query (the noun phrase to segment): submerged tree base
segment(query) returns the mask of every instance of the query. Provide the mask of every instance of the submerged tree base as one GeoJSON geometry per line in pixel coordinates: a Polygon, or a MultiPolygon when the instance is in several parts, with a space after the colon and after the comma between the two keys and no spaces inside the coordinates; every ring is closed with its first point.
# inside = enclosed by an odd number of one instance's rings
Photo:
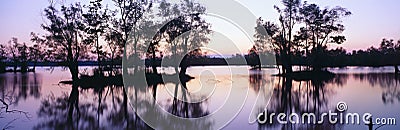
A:
{"type": "Polygon", "coordinates": [[[335,77],[335,74],[331,72],[327,71],[295,71],[295,72],[283,74],[278,74],[274,76],[289,77],[294,80],[299,81],[320,80],[319,81],[327,80],[331,79],[335,77]]]}
{"type": "MultiPolygon", "coordinates": [[[[132,80],[126,82],[133,82],[135,83],[129,85],[137,85],[142,86],[144,85],[151,86],[153,86],[158,84],[173,83],[185,83],[189,81],[194,78],[194,77],[184,74],[162,74],[150,73],[146,73],[145,76],[137,75],[126,75],[129,76],[125,78],[132,80]],[[139,83],[139,82],[143,82],[144,83],[139,83]]],[[[77,86],[79,86],[84,89],[93,88],[104,88],[104,87],[113,85],[118,86],[124,86],[123,77],[121,73],[120,75],[112,76],[104,76],[100,75],[90,76],[86,75],[80,76],[79,80],[76,83],[77,86]]],[[[63,84],[71,84],[75,83],[71,80],[66,80],[68,81],[61,81],[58,83],[63,84]]]]}
{"type": "MultiPolygon", "coordinates": [[[[122,75],[110,76],[96,76],[82,75],[76,83],[76,85],[80,86],[82,88],[103,88],[107,86],[114,85],[119,86],[123,86],[123,84],[122,75]]],[[[71,84],[75,83],[71,80],[67,80],[69,81],[61,81],[58,83],[63,84],[71,84]]]]}

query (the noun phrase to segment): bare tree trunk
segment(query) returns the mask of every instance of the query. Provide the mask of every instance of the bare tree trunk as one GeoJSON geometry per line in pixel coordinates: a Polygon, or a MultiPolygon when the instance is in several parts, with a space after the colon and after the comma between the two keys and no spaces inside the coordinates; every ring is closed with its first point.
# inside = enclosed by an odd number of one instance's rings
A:
{"type": "MultiPolygon", "coordinates": [[[[260,57],[260,55],[257,55],[257,57],[258,69],[261,70],[262,65],[260,57]]],[[[261,55],[261,57],[262,57],[262,56],[261,55]]]]}
{"type": "MultiPolygon", "coordinates": [[[[129,121],[128,117],[129,119],[128,106],[128,98],[127,93],[125,89],[126,88],[122,88],[123,92],[123,104],[122,102],[123,107],[122,105],[123,108],[125,120],[127,120],[127,122],[129,121]]],[[[136,103],[135,105],[137,105],[136,103]]],[[[129,124],[128,122],[127,124],[129,124]]],[[[135,92],[136,94],[136,91],[135,92]]]]}
{"type": "Polygon", "coordinates": [[[72,78],[74,84],[77,83],[78,79],[79,81],[78,72],[79,74],[78,69],[78,63],[76,62],[70,62],[68,68],[69,66],[69,68],[72,78]]]}
{"type": "Polygon", "coordinates": [[[20,68],[22,73],[26,73],[28,70],[28,66],[26,61],[23,61],[21,64],[20,68]]]}
{"type": "Polygon", "coordinates": [[[283,73],[289,73],[289,74],[293,72],[292,67],[291,61],[290,61],[291,59],[289,55],[291,54],[283,54],[281,58],[282,65],[284,70],[283,73]]]}
{"type": "Polygon", "coordinates": [[[99,38],[100,37],[96,36],[96,45],[97,59],[97,64],[100,71],[101,66],[100,59],[101,61],[100,56],[100,49],[99,42],[99,38]]]}
{"type": "Polygon", "coordinates": [[[17,71],[17,62],[12,63],[14,64],[13,67],[13,72],[16,73],[17,71]]]}
{"type": "Polygon", "coordinates": [[[78,62],[76,57],[76,60],[75,60],[73,51],[72,42],[70,41],[68,42],[67,53],[67,64],[69,65],[67,65],[71,74],[73,82],[73,85],[78,85],[76,84],[79,79],[78,74],[79,73],[78,68],[78,62]]]}
{"type": "Polygon", "coordinates": [[[34,61],[33,65],[32,72],[35,72],[37,63],[37,61],[34,61]]]}
{"type": "Polygon", "coordinates": [[[188,60],[187,62],[188,58],[187,60],[188,56],[186,55],[185,55],[182,60],[180,65],[181,69],[179,74],[182,75],[186,74],[186,71],[188,67],[188,60]]]}
{"type": "MultiPolygon", "coordinates": [[[[110,76],[113,75],[114,61],[114,52],[111,52],[111,58],[110,69],[109,67],[110,71],[109,69],[110,76]]],[[[114,51],[115,51],[115,50],[114,49],[114,51]]]]}
{"type": "Polygon", "coordinates": [[[71,92],[69,96],[68,103],[68,114],[67,119],[70,124],[74,123],[73,122],[73,117],[74,107],[77,111],[79,117],[80,114],[79,113],[78,101],[79,103],[79,95],[78,86],[74,85],[73,84],[71,92]]]}
{"type": "Polygon", "coordinates": [[[316,49],[315,54],[312,55],[314,55],[313,60],[313,71],[320,71],[322,70],[321,59],[320,55],[322,54],[322,49],[321,45],[317,45],[316,49]]]}
{"type": "Polygon", "coordinates": [[[152,56],[153,54],[152,59],[152,67],[153,73],[157,74],[158,73],[157,68],[156,60],[155,49],[153,49],[152,56]]]}
{"type": "Polygon", "coordinates": [[[278,63],[277,66],[279,74],[281,74],[281,69],[278,63]]]}

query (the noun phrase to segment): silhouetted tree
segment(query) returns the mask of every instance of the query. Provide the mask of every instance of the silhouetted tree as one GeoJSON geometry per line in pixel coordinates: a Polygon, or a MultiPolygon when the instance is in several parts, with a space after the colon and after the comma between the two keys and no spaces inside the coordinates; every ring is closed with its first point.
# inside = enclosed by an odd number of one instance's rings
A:
{"type": "Polygon", "coordinates": [[[37,44],[33,44],[35,45],[29,47],[29,55],[28,53],[29,61],[32,62],[33,62],[33,66],[32,71],[35,71],[37,63],[38,62],[44,62],[45,60],[45,55],[46,51],[45,53],[43,49],[40,45],[37,44]]]}
{"type": "Polygon", "coordinates": [[[35,68],[37,62],[41,62],[45,63],[51,61],[59,61],[59,59],[63,59],[65,57],[61,57],[64,55],[53,55],[53,49],[46,46],[50,43],[46,43],[48,42],[52,42],[47,40],[46,39],[44,36],[38,36],[40,35],[32,32],[31,33],[31,41],[32,41],[34,45],[30,47],[30,62],[31,60],[34,64],[33,67],[35,68]]]}
{"type": "Polygon", "coordinates": [[[261,69],[261,64],[259,54],[259,50],[258,52],[255,44],[249,51],[247,57],[247,62],[250,66],[255,67],[258,65],[258,68],[261,69]]]}
{"type": "MultiPolygon", "coordinates": [[[[153,4],[152,1],[144,1],[124,0],[113,0],[114,3],[116,8],[116,14],[112,22],[113,27],[111,33],[113,35],[109,35],[107,39],[110,41],[111,39],[121,41],[119,42],[108,42],[110,43],[114,43],[121,44],[117,46],[121,46],[126,47],[127,43],[128,45],[129,40],[133,39],[133,43],[132,47],[135,48],[132,50],[138,50],[137,45],[138,47],[138,41],[136,41],[140,39],[137,33],[135,32],[138,27],[138,23],[142,18],[143,20],[144,13],[151,8],[153,4]]],[[[128,48],[123,48],[125,49],[123,52],[123,57],[127,58],[128,56],[126,49],[128,48]]],[[[136,52],[134,52],[135,56],[136,52]]]]}
{"type": "Polygon", "coordinates": [[[278,50],[277,48],[272,48],[273,46],[273,45],[269,43],[274,41],[271,40],[279,33],[279,27],[271,22],[268,21],[264,22],[264,21],[261,17],[256,20],[255,35],[254,33],[255,42],[254,40],[255,44],[254,46],[257,50],[258,51],[268,51],[272,49],[275,49],[276,49],[277,52],[278,50]]]}
{"type": "Polygon", "coordinates": [[[88,35],[85,40],[89,43],[92,43],[95,49],[95,53],[97,54],[97,59],[98,65],[100,68],[101,57],[102,55],[103,57],[105,52],[101,49],[103,49],[99,42],[101,37],[104,33],[105,28],[108,26],[107,23],[109,17],[110,17],[108,13],[107,14],[108,9],[102,9],[104,8],[102,5],[102,0],[93,0],[95,1],[90,1],[90,5],[84,7],[88,8],[87,9],[87,13],[82,14],[84,18],[84,21],[86,25],[85,31],[88,35]]]}
{"type": "Polygon", "coordinates": [[[260,49],[264,49],[267,42],[272,42],[272,46],[274,51],[278,54],[277,58],[279,58],[278,61],[282,64],[284,73],[292,73],[292,66],[293,44],[293,33],[295,24],[298,23],[299,11],[301,3],[300,0],[282,0],[282,4],[285,6],[282,9],[275,5],[274,8],[278,11],[279,15],[279,24],[275,24],[268,21],[264,22],[261,17],[257,20],[256,33],[254,36],[256,39],[255,44],[256,42],[256,46],[260,49]]]}
{"type": "MultiPolygon", "coordinates": [[[[195,34],[199,34],[197,37],[193,35],[193,30],[192,30],[172,37],[176,37],[172,40],[168,39],[169,41],[167,45],[166,44],[167,49],[166,51],[170,56],[171,60],[171,65],[174,65],[176,72],[178,72],[178,68],[182,58],[187,54],[188,54],[190,50],[193,50],[197,48],[206,42],[207,42],[208,39],[203,39],[207,41],[201,41],[202,37],[204,37],[205,32],[201,32],[199,31],[195,34]],[[195,40],[201,40],[199,41],[193,41],[195,40]]],[[[169,3],[165,0],[160,2],[160,6],[157,8],[161,10],[159,12],[157,15],[163,18],[164,22],[181,16],[189,17],[187,22],[188,29],[191,24],[189,23],[194,23],[194,20],[188,15],[199,13],[205,14],[205,8],[201,5],[192,1],[183,0],[178,3],[169,3]]],[[[170,28],[169,27],[170,31],[177,30],[179,29],[177,28],[170,28]]],[[[165,34],[167,38],[169,37],[165,34]]],[[[203,22],[205,21],[201,21],[199,22],[203,22]]],[[[198,24],[202,24],[204,23],[200,23],[198,24]]],[[[176,32],[177,34],[180,32],[176,32]]],[[[207,29],[209,28],[204,28],[207,29]]],[[[208,30],[203,30],[206,31],[208,30]]]]}
{"type": "MultiPolygon", "coordinates": [[[[198,3],[191,1],[187,0],[183,0],[178,4],[173,4],[163,1],[160,4],[158,16],[165,18],[167,20],[169,20],[159,32],[160,36],[156,39],[154,43],[159,44],[156,42],[164,38],[165,38],[167,42],[167,48],[171,56],[174,61],[173,65],[181,67],[180,74],[185,74],[186,70],[189,65],[186,58],[191,57],[192,51],[195,51],[209,42],[210,39],[206,36],[211,33],[210,26],[201,15],[206,14],[206,8],[202,5],[198,3]],[[180,63],[176,63],[180,61],[180,63]],[[171,20],[169,19],[174,18],[171,20]]],[[[155,52],[150,50],[149,52],[155,52]]],[[[154,57],[154,54],[150,54],[154,57]]]]}
{"type": "Polygon", "coordinates": [[[381,58],[385,63],[385,65],[389,65],[394,66],[395,70],[395,73],[399,73],[398,65],[400,64],[400,59],[399,61],[400,53],[400,40],[396,43],[395,44],[393,39],[389,40],[385,39],[383,39],[380,45],[379,50],[381,53],[383,57],[381,58]]]}
{"type": "Polygon", "coordinates": [[[211,25],[205,21],[206,20],[199,15],[204,15],[206,12],[206,8],[202,5],[193,1],[187,0],[182,0],[180,6],[180,16],[181,16],[187,15],[188,16],[186,20],[187,22],[188,20],[187,27],[191,29],[192,30],[188,32],[181,35],[180,39],[181,37],[182,43],[179,48],[181,48],[184,55],[188,54],[189,52],[199,48],[203,46],[208,43],[210,39],[206,36],[211,33],[210,27],[211,25]]]}
{"type": "Polygon", "coordinates": [[[278,43],[282,44],[282,49],[280,53],[281,60],[283,67],[286,71],[286,73],[291,73],[292,71],[292,64],[291,62],[293,42],[293,33],[295,24],[298,22],[299,16],[299,12],[301,5],[301,1],[299,0],[282,0],[282,4],[285,6],[282,9],[277,6],[273,6],[278,12],[280,14],[279,18],[280,26],[280,36],[282,37],[278,43]]]}
{"type": "Polygon", "coordinates": [[[78,3],[72,4],[68,6],[62,5],[58,10],[54,3],[50,2],[50,4],[44,11],[44,15],[47,20],[47,24],[42,24],[42,28],[47,32],[46,36],[44,37],[46,41],[45,44],[47,48],[51,48],[53,55],[59,55],[61,59],[59,60],[66,62],[66,66],[68,67],[70,72],[72,76],[73,81],[77,81],[79,79],[78,74],[78,61],[84,58],[84,55],[87,54],[87,49],[83,42],[82,42],[84,38],[83,31],[85,29],[84,22],[82,16],[82,6],[78,3]]]}
{"type": "Polygon", "coordinates": [[[122,43],[122,35],[118,32],[114,30],[110,29],[108,29],[108,31],[105,35],[105,41],[106,41],[108,46],[110,50],[109,55],[111,56],[109,56],[111,64],[110,66],[110,70],[112,70],[114,66],[114,60],[120,58],[121,58],[123,51],[124,46],[121,44],[119,43],[122,43]]]}
{"type": "MultiPolygon", "coordinates": [[[[150,45],[153,39],[152,35],[156,34],[158,27],[160,23],[156,20],[155,19],[153,11],[150,6],[147,9],[143,10],[138,10],[135,12],[136,14],[141,13],[141,17],[132,27],[132,31],[130,35],[129,41],[125,47],[125,53],[126,51],[130,61],[133,61],[133,63],[128,63],[134,65],[135,69],[138,69],[142,60],[141,58],[147,55],[145,51],[149,48],[153,48],[155,46],[150,45]]],[[[156,47],[155,51],[158,51],[156,47]]]]}
{"type": "Polygon", "coordinates": [[[282,55],[279,53],[283,52],[283,44],[280,44],[281,40],[282,42],[282,37],[279,32],[280,28],[275,24],[272,24],[274,23],[268,21],[264,22],[264,20],[260,17],[256,22],[255,32],[254,36],[255,40],[254,42],[255,44],[252,49],[255,49],[258,55],[259,59],[259,67],[261,68],[262,63],[263,64],[275,64],[276,58],[273,52],[274,52],[279,55],[282,55]]]}
{"type": "Polygon", "coordinates": [[[19,63],[21,63],[20,68],[21,72],[23,72],[23,73],[28,71],[28,46],[27,47],[26,43],[21,44],[17,49],[19,54],[19,56],[17,58],[19,63]]]}
{"type": "Polygon", "coordinates": [[[27,47],[26,43],[19,43],[18,39],[14,37],[13,39],[8,42],[8,46],[6,46],[7,51],[9,58],[12,63],[14,72],[17,72],[18,65],[20,67],[20,71],[23,72],[27,72],[28,70],[28,45],[27,47]]]}
{"type": "Polygon", "coordinates": [[[263,48],[260,43],[272,42],[273,47],[278,56],[278,61],[283,67],[284,73],[292,73],[292,61],[299,65],[304,64],[311,65],[314,70],[318,71],[322,69],[322,56],[326,49],[328,43],[334,43],[341,44],[346,40],[344,36],[338,35],[344,31],[344,25],[341,24],[341,19],[346,16],[351,15],[351,12],[344,8],[340,7],[320,9],[318,5],[314,4],[309,4],[305,1],[302,5],[300,0],[283,0],[284,9],[274,6],[280,15],[279,18],[279,25],[271,22],[264,22],[260,17],[257,21],[256,33],[254,36],[256,39],[256,44],[258,44],[258,48],[263,48]],[[293,31],[297,30],[297,26],[299,27],[296,35],[293,31]],[[312,58],[311,64],[307,59],[312,58]]]}
{"type": "Polygon", "coordinates": [[[339,67],[343,67],[351,65],[352,64],[348,62],[352,61],[349,58],[350,56],[344,48],[340,47],[337,47],[339,48],[324,51],[321,56],[323,60],[321,61],[323,62],[322,66],[330,67],[331,66],[339,67]]]}
{"type": "Polygon", "coordinates": [[[327,44],[330,43],[342,44],[346,40],[345,36],[338,35],[344,31],[344,25],[341,24],[343,17],[351,15],[351,12],[346,9],[339,6],[331,9],[328,8],[322,9],[316,4],[309,4],[306,2],[304,2],[303,6],[300,8],[301,20],[306,26],[301,28],[298,34],[297,38],[301,41],[305,41],[305,48],[308,52],[308,48],[311,47],[312,53],[312,62],[313,70],[319,71],[322,67],[322,60],[321,56],[324,48],[326,48],[327,44]],[[308,44],[311,43],[311,45],[308,44]]]}
{"type": "Polygon", "coordinates": [[[13,71],[15,72],[17,71],[18,63],[19,65],[18,54],[19,56],[18,52],[18,48],[20,45],[20,43],[19,43],[17,38],[13,37],[12,40],[11,39],[8,43],[8,46],[6,47],[9,55],[9,58],[13,65],[13,71]]]}

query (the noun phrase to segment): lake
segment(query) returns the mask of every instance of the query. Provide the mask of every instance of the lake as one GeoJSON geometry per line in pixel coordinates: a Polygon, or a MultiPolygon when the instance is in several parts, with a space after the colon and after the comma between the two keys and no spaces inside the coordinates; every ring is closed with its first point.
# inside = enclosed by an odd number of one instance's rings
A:
{"type": "MultiPolygon", "coordinates": [[[[395,118],[397,122],[400,121],[400,78],[392,73],[394,69],[390,67],[371,68],[367,67],[330,68],[329,71],[336,73],[335,77],[325,80],[298,81],[291,79],[274,76],[278,71],[274,69],[251,70],[246,66],[205,66],[207,67],[188,67],[187,74],[195,78],[181,83],[173,80],[166,80],[162,83],[157,83],[149,85],[132,81],[125,80],[125,86],[112,85],[106,86],[96,86],[88,88],[76,87],[58,83],[61,81],[70,79],[69,71],[60,67],[50,68],[46,67],[40,68],[34,73],[12,73],[0,74],[0,97],[7,105],[0,105],[0,128],[5,129],[132,129],[150,129],[150,126],[157,128],[171,128],[175,129],[192,128],[200,128],[204,129],[213,128],[234,129],[356,129],[367,130],[368,128],[361,119],[360,124],[329,124],[328,119],[321,118],[324,122],[320,124],[311,124],[293,123],[281,124],[273,119],[273,123],[261,124],[253,122],[262,111],[267,110],[266,114],[277,113],[293,114],[312,113],[319,115],[330,111],[339,113],[337,107],[338,102],[344,102],[348,108],[341,114],[356,113],[362,114],[367,113],[373,114],[373,119],[379,118],[384,119],[395,118]],[[201,120],[193,120],[192,124],[182,125],[170,118],[171,115],[192,119],[206,117],[201,120]],[[139,118],[154,118],[154,121],[139,118]],[[134,110],[139,111],[136,115],[134,110]]],[[[375,124],[373,128],[399,130],[400,125],[379,125],[375,124]]],[[[174,68],[158,68],[168,76],[173,76],[174,68]]],[[[90,73],[91,67],[81,67],[81,72],[90,73]]],[[[176,118],[179,122],[184,120],[176,118]]]]}

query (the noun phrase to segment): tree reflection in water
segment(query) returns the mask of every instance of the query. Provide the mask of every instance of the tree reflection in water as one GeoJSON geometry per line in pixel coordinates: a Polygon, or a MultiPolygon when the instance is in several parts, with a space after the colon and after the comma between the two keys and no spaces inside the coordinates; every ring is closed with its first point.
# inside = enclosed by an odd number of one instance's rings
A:
{"type": "Polygon", "coordinates": [[[393,73],[364,73],[360,74],[352,74],[353,78],[362,82],[367,82],[372,86],[374,87],[377,86],[381,87],[383,89],[382,96],[382,102],[385,104],[392,104],[396,102],[400,102],[400,75],[393,73]]]}
{"type": "Polygon", "coordinates": [[[127,86],[128,95],[133,95],[130,97],[128,97],[131,101],[133,107],[139,114],[143,116],[152,118],[152,121],[148,122],[152,124],[156,124],[155,128],[172,129],[193,129],[208,128],[212,128],[213,122],[208,120],[204,121],[200,121],[186,122],[185,125],[181,124],[177,124],[176,120],[170,119],[168,118],[168,114],[171,114],[180,117],[184,119],[191,118],[201,117],[211,114],[203,107],[208,105],[206,101],[199,102],[195,103],[191,103],[190,93],[186,89],[191,86],[187,86],[187,82],[193,78],[187,75],[171,74],[144,74],[144,72],[135,72],[129,76],[133,76],[126,79],[136,79],[133,81],[129,80],[125,80],[124,84],[127,86]],[[161,87],[165,87],[166,84],[170,84],[175,86],[173,90],[174,97],[172,97],[166,101],[158,99],[157,93],[157,89],[161,87]],[[157,107],[162,107],[162,109],[157,109],[157,107]]]}
{"type": "Polygon", "coordinates": [[[66,85],[71,87],[71,91],[69,93],[65,93],[59,96],[52,94],[41,101],[41,105],[37,113],[40,120],[38,124],[33,129],[152,129],[142,122],[128,104],[128,94],[120,82],[122,81],[121,76],[115,76],[106,81],[101,81],[98,79],[77,85],[66,85]],[[113,78],[119,78],[117,79],[111,79],[113,78]]]}
{"type": "MultiPolygon", "coordinates": [[[[173,125],[173,120],[168,120],[166,115],[154,115],[154,113],[161,113],[165,112],[179,117],[186,118],[204,117],[211,113],[207,108],[214,107],[209,104],[213,99],[196,103],[184,102],[192,100],[193,96],[187,89],[192,89],[188,82],[191,78],[178,78],[180,75],[154,74],[144,74],[144,72],[128,76],[137,80],[124,82],[128,86],[124,88],[120,81],[108,84],[100,84],[103,82],[88,82],[89,85],[71,86],[73,85],[64,85],[69,91],[62,93],[49,94],[43,95],[47,91],[42,89],[44,82],[40,73],[9,73],[0,75],[0,98],[10,106],[9,110],[29,111],[28,115],[33,115],[37,114],[38,120],[34,117],[35,120],[31,120],[35,125],[34,129],[146,129],[151,129],[135,112],[135,110],[140,110],[140,115],[146,115],[152,117],[158,117],[155,121],[156,127],[175,129],[185,129],[212,128],[216,123],[212,120],[192,123],[190,127],[177,124],[173,125]],[[41,100],[39,108],[21,108],[27,101],[33,100],[41,100]],[[171,86],[171,98],[165,98],[161,92],[167,86],[171,86]],[[150,109],[156,105],[160,105],[162,112],[156,109],[150,109]],[[164,80],[160,80],[162,76],[164,80]]],[[[300,81],[288,78],[280,77],[271,77],[269,73],[259,72],[255,72],[250,72],[249,77],[244,77],[249,83],[250,88],[257,93],[269,93],[268,88],[262,87],[271,82],[273,78],[275,82],[272,87],[273,93],[268,109],[268,114],[282,112],[287,114],[293,112],[298,114],[305,113],[315,113],[316,115],[331,110],[335,110],[332,100],[336,93],[347,89],[336,89],[344,86],[350,90],[356,87],[348,86],[347,80],[365,86],[365,82],[377,90],[379,87],[379,99],[385,104],[397,104],[400,100],[399,77],[392,73],[384,73],[336,74],[335,78],[324,80],[306,80],[300,81]]],[[[279,125],[275,119],[273,124],[258,125],[260,129],[272,128],[285,129],[339,129],[343,126],[326,124],[319,125],[293,124],[279,125]]],[[[19,119],[26,119],[25,114],[13,113],[8,113],[1,109],[0,117],[5,117],[0,121],[5,124],[11,121],[15,118],[19,118],[18,121],[11,123],[11,127],[20,122],[19,119]]],[[[261,112],[265,109],[262,105],[255,108],[261,112]]],[[[109,80],[116,81],[114,78],[109,80]]]]}
{"type": "Polygon", "coordinates": [[[1,99],[3,99],[10,96],[13,98],[13,102],[17,105],[20,100],[25,100],[30,97],[32,97],[36,99],[40,98],[41,94],[42,78],[40,74],[32,73],[9,73],[5,74],[1,74],[0,77],[0,93],[1,99]]]}
{"type": "MultiPolygon", "coordinates": [[[[137,106],[155,106],[157,102],[145,94],[151,91],[153,97],[157,97],[157,87],[161,87],[166,83],[172,83],[177,85],[176,90],[181,86],[182,96],[187,97],[188,93],[186,90],[186,82],[190,79],[177,81],[173,80],[174,75],[168,75],[170,80],[158,80],[160,75],[146,74],[145,76],[131,75],[136,77],[129,77],[138,79],[143,78],[142,80],[129,81],[125,82],[126,86],[132,86],[124,88],[122,85],[108,85],[100,86],[96,85],[88,86],[74,86],[73,84],[69,94],[65,93],[58,97],[53,94],[42,100],[38,113],[39,118],[41,119],[39,124],[35,126],[35,129],[151,129],[137,114],[134,110],[138,110],[137,106]],[[139,104],[137,105],[130,105],[128,99],[131,99],[131,104],[139,104]]],[[[203,103],[190,103],[174,99],[173,103],[164,106],[169,113],[185,118],[200,117],[210,114],[202,108],[203,103]]],[[[173,122],[169,122],[168,124],[159,124],[164,128],[184,129],[177,125],[169,125],[173,122]]],[[[204,127],[212,124],[209,122],[198,122],[199,125],[194,125],[191,127],[195,128],[200,126],[204,127]]],[[[152,114],[151,109],[144,109],[140,107],[141,112],[152,114]]],[[[167,119],[161,118],[159,120],[169,121],[167,119]]]]}
{"type": "Polygon", "coordinates": [[[31,118],[31,113],[26,112],[30,109],[17,109],[13,108],[18,105],[20,101],[26,100],[30,98],[39,99],[41,95],[42,80],[42,76],[40,74],[32,73],[9,73],[5,74],[0,74],[0,118],[2,118],[8,114],[13,114],[14,119],[9,120],[6,118],[3,120],[5,124],[1,123],[2,129],[6,129],[14,127],[13,124],[16,120],[23,120],[31,118]],[[17,118],[18,116],[22,116],[21,118],[17,118]]]}
{"type": "MultiPolygon", "coordinates": [[[[180,100],[176,98],[173,99],[173,102],[171,106],[167,106],[167,111],[174,115],[181,117],[188,118],[196,118],[205,116],[210,114],[209,112],[204,110],[204,106],[203,106],[206,101],[197,103],[189,103],[187,102],[189,97],[188,96],[187,88],[186,83],[182,83],[181,85],[181,89],[182,95],[181,95],[183,100],[180,100]]],[[[178,97],[178,94],[179,84],[176,84],[175,86],[174,97],[178,97]]]]}
{"type": "MultiPolygon", "coordinates": [[[[267,107],[267,112],[268,118],[273,112],[277,115],[280,113],[285,113],[288,117],[291,113],[295,113],[300,116],[299,119],[300,123],[294,124],[288,122],[288,124],[279,124],[275,116],[272,120],[272,125],[267,117],[267,124],[259,124],[259,129],[267,129],[271,128],[284,129],[340,129],[343,127],[338,124],[333,125],[329,123],[328,118],[324,118],[324,124],[313,124],[301,123],[301,114],[306,113],[315,113],[317,121],[321,120],[319,116],[322,113],[328,112],[328,110],[336,110],[336,108],[329,108],[329,100],[335,93],[335,86],[338,87],[343,86],[347,81],[347,75],[343,75],[337,74],[334,78],[326,79],[299,80],[297,81],[289,77],[275,77],[275,81],[279,81],[273,85],[273,93],[269,103],[267,107]]],[[[259,86],[263,86],[263,82],[267,81],[266,74],[262,73],[252,73],[249,77],[250,85],[256,92],[269,93],[262,88],[259,88],[259,86]]],[[[265,108],[263,107],[259,107],[259,112],[263,112],[265,108]]]]}
{"type": "Polygon", "coordinates": [[[126,91],[122,86],[106,86],[101,92],[94,89],[82,89],[78,87],[73,87],[69,95],[66,93],[58,97],[51,95],[42,101],[38,114],[39,118],[43,120],[34,128],[37,129],[114,129],[118,128],[121,129],[125,128],[130,129],[134,128],[141,129],[150,129],[147,125],[138,118],[128,105],[128,101],[126,91]],[[94,97],[92,100],[87,97],[94,97]]]}

